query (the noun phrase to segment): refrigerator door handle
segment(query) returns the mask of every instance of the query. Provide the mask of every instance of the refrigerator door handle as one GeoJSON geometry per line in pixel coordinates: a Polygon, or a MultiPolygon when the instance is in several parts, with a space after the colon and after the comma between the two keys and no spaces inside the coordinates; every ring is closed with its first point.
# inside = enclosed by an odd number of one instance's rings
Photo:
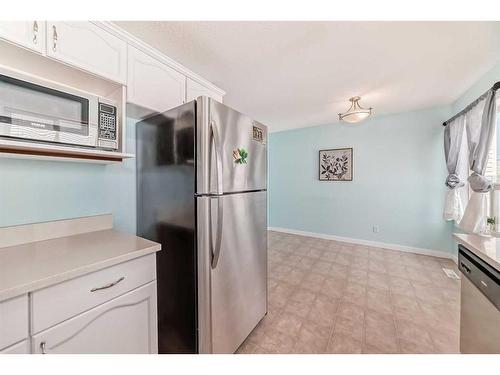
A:
{"type": "MultiPolygon", "coordinates": [[[[220,197],[212,197],[212,199],[217,199],[217,229],[215,241],[215,247],[213,244],[211,238],[210,243],[212,247],[212,260],[211,265],[212,269],[216,268],[219,260],[221,249],[222,234],[223,224],[223,198],[219,196],[220,197]]],[[[212,219],[210,222],[210,233],[213,233],[212,228],[212,219]]],[[[211,208],[211,203],[210,206],[211,208]]]]}
{"type": "Polygon", "coordinates": [[[210,124],[212,135],[213,135],[215,151],[216,166],[217,178],[217,192],[216,190],[217,195],[223,195],[223,168],[222,164],[221,145],[219,134],[215,121],[211,121],[210,124]]]}

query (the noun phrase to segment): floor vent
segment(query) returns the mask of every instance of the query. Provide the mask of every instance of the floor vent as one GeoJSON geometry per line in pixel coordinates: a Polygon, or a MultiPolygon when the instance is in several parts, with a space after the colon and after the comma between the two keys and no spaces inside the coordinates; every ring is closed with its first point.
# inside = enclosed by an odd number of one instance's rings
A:
{"type": "Polygon", "coordinates": [[[460,278],[457,274],[453,269],[446,268],[442,268],[443,272],[447,275],[446,276],[452,279],[454,279],[459,280],[460,278]]]}

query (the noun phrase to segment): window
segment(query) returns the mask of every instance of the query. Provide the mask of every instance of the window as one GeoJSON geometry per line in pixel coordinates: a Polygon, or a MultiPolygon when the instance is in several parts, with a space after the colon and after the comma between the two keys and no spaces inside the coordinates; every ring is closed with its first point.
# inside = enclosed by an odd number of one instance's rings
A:
{"type": "Polygon", "coordinates": [[[490,209],[489,220],[490,228],[494,234],[498,234],[500,237],[500,101],[497,101],[497,117],[495,133],[493,137],[492,144],[489,152],[488,161],[485,173],[486,177],[490,178],[494,186],[489,198],[489,203],[490,209]]]}

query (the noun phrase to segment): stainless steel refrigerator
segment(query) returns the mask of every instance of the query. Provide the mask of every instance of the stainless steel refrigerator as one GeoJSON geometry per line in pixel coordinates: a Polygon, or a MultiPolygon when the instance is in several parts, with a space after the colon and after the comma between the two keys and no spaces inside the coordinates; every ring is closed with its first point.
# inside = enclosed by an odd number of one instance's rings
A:
{"type": "Polygon", "coordinates": [[[210,98],[200,97],[196,100],[139,122],[136,127],[137,197],[137,235],[162,243],[162,249],[157,255],[159,353],[231,353],[235,351],[267,312],[267,127],[210,98]]]}

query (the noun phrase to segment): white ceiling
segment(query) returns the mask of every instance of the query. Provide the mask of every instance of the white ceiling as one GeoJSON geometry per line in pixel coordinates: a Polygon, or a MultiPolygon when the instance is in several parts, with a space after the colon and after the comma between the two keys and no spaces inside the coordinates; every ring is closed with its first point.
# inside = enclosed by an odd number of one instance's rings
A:
{"type": "Polygon", "coordinates": [[[500,22],[206,22],[135,21],[115,23],[226,91],[225,103],[268,125],[274,131],[337,122],[337,113],[347,110],[349,96],[362,95],[361,105],[374,107],[375,114],[400,112],[448,104],[455,100],[480,77],[500,61],[500,22]]]}

